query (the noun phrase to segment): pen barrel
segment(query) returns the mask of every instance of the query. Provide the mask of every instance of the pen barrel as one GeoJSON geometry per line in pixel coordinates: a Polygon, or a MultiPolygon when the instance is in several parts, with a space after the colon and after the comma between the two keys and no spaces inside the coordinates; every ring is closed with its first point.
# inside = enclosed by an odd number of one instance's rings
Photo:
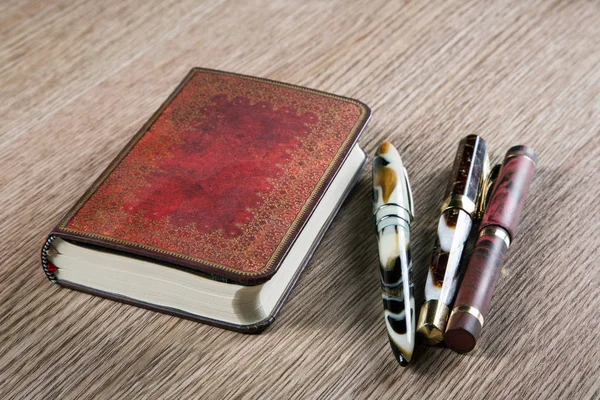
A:
{"type": "Polygon", "coordinates": [[[459,352],[467,352],[473,349],[479,336],[488,312],[491,299],[497,281],[508,249],[507,234],[500,228],[495,228],[499,231],[482,231],[483,235],[478,240],[466,270],[449,319],[445,336],[445,340],[448,347],[459,352]],[[506,237],[502,237],[503,232],[506,237]]]}
{"type": "Polygon", "coordinates": [[[489,160],[487,154],[487,144],[482,138],[476,135],[468,135],[459,142],[444,200],[441,207],[441,215],[438,225],[438,234],[427,278],[425,289],[426,302],[421,308],[417,331],[427,344],[434,345],[440,343],[443,339],[450,308],[455,295],[460,269],[460,260],[474,220],[478,215],[482,189],[489,172],[489,160]]]}
{"type": "Polygon", "coordinates": [[[491,196],[488,201],[488,206],[482,219],[481,226],[481,230],[488,226],[497,226],[501,227],[507,231],[511,239],[514,238],[521,213],[532,181],[536,166],[537,160],[535,152],[530,148],[526,146],[514,146],[508,150],[498,177],[495,182],[491,196]]]}
{"type": "Polygon", "coordinates": [[[507,251],[516,232],[518,223],[534,174],[537,161],[535,152],[527,146],[515,146],[508,150],[498,177],[495,183],[480,226],[480,234],[462,280],[446,329],[445,340],[448,347],[458,352],[469,352],[474,348],[488,313],[491,300],[507,251]]]}

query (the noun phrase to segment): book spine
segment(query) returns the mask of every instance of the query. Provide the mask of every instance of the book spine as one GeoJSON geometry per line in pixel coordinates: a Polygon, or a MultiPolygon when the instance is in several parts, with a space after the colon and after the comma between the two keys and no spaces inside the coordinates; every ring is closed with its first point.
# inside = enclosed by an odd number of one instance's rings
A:
{"type": "Polygon", "coordinates": [[[42,248],[41,255],[41,261],[43,269],[45,273],[49,280],[53,283],[57,283],[56,275],[54,274],[58,268],[48,261],[48,252],[55,237],[54,235],[50,235],[46,241],[42,248]]]}

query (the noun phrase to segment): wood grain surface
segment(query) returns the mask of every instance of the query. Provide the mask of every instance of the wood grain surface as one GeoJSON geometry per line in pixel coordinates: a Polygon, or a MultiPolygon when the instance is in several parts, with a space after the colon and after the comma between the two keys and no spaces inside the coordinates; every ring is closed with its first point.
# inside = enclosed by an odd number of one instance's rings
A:
{"type": "Polygon", "coordinates": [[[0,282],[0,399],[9,398],[425,398],[600,398],[600,107],[600,3],[593,1],[500,1],[496,2],[346,1],[287,2],[283,1],[124,1],[3,0],[0,16],[0,222],[2,278],[0,282]],[[413,364],[405,370],[394,361],[386,337],[378,284],[376,243],[372,228],[369,168],[342,208],[274,325],[262,335],[247,336],[89,296],[50,284],[39,266],[39,250],[45,235],[194,65],[285,81],[356,98],[371,106],[374,117],[360,143],[371,156],[380,140],[390,139],[401,151],[411,179],[416,206],[413,247],[417,299],[422,299],[426,272],[434,241],[435,225],[458,140],[469,133],[484,136],[497,162],[510,145],[527,144],[537,149],[540,163],[519,229],[500,280],[480,342],[474,352],[463,356],[443,348],[420,348],[413,364]]]}

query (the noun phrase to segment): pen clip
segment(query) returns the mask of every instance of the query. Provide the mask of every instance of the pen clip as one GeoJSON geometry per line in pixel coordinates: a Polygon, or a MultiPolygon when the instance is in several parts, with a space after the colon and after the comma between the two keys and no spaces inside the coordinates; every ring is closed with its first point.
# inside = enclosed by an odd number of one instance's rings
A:
{"type": "Polygon", "coordinates": [[[407,193],[408,195],[407,197],[409,208],[408,212],[409,210],[411,221],[414,217],[414,204],[412,192],[406,168],[402,168],[404,169],[404,177],[406,188],[407,193]]]}
{"type": "Polygon", "coordinates": [[[476,220],[481,220],[486,209],[491,196],[493,187],[499,174],[501,168],[501,164],[496,164],[490,171],[490,164],[488,158],[486,154],[486,158],[484,166],[484,174],[482,174],[482,184],[478,196],[477,208],[475,214],[476,220]]]}

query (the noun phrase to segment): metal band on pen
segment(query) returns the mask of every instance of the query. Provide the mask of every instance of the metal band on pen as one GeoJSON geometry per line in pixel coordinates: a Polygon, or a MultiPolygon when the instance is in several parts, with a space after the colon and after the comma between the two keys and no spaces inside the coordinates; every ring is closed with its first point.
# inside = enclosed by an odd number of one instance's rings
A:
{"type": "Polygon", "coordinates": [[[508,250],[509,246],[510,248],[510,237],[507,232],[503,228],[496,226],[489,226],[480,231],[479,237],[486,236],[494,236],[498,237],[504,241],[508,250]]]}
{"type": "Polygon", "coordinates": [[[522,149],[514,150],[511,148],[507,153],[505,157],[505,161],[511,158],[516,157],[522,157],[528,160],[532,163],[535,168],[537,168],[537,161],[533,159],[528,155],[523,152],[522,149]]]}
{"type": "Polygon", "coordinates": [[[441,209],[442,213],[449,209],[456,208],[461,209],[467,213],[472,216],[476,209],[475,203],[469,198],[461,194],[456,194],[447,198],[443,203],[441,209]]]}
{"type": "Polygon", "coordinates": [[[374,212],[375,217],[376,221],[381,220],[384,216],[391,215],[399,215],[410,223],[413,218],[412,212],[404,207],[398,204],[394,203],[386,203],[377,208],[374,212]],[[385,211],[382,214],[381,211],[385,211]]]}
{"type": "Polygon", "coordinates": [[[477,318],[482,328],[484,323],[484,318],[481,312],[477,309],[473,307],[465,305],[462,306],[459,306],[454,308],[451,313],[450,318],[453,315],[457,313],[467,313],[472,315],[477,318]]]}
{"type": "Polygon", "coordinates": [[[412,221],[412,216],[408,210],[398,204],[392,203],[388,203],[381,206],[375,210],[375,220],[378,232],[388,226],[399,225],[410,225],[411,219],[412,221]]]}

